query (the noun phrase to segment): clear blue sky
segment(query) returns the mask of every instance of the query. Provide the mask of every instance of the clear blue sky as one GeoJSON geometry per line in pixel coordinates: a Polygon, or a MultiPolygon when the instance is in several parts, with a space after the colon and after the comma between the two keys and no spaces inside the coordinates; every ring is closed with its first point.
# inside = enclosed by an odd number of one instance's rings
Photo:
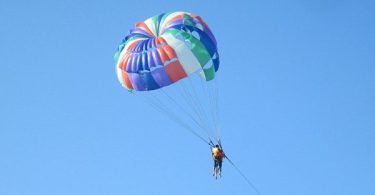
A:
{"type": "Polygon", "coordinates": [[[224,161],[224,177],[216,182],[211,175],[211,157],[207,146],[121,88],[115,75],[113,56],[118,44],[135,22],[166,11],[183,10],[201,15],[216,35],[221,56],[221,65],[219,73],[222,138],[228,154],[264,195],[318,195],[375,194],[375,3],[371,0],[327,0],[309,1],[285,0],[225,1],[218,3],[211,1],[88,1],[78,0],[56,1],[37,0],[33,1],[19,1],[1,0],[0,8],[0,195],[126,195],[141,194],[180,195],[203,194],[255,194],[233,167],[224,161]]]}

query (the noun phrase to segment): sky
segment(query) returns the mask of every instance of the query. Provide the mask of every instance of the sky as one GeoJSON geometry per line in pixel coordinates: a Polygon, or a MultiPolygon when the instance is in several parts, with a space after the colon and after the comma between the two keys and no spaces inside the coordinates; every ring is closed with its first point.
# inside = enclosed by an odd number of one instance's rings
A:
{"type": "Polygon", "coordinates": [[[217,39],[221,63],[217,75],[222,133],[221,137],[226,153],[263,195],[330,195],[375,194],[375,35],[375,2],[370,0],[299,0],[254,0],[242,1],[234,0],[217,3],[213,1],[126,1],[86,1],[80,0],[48,1],[44,0],[24,1],[0,0],[0,195],[94,195],[161,194],[165,195],[216,194],[257,194],[228,162],[224,161],[223,178],[216,180],[211,176],[212,160],[207,145],[121,87],[116,77],[113,57],[118,45],[135,23],[166,11],[187,11],[200,15],[210,27],[217,39]]]}

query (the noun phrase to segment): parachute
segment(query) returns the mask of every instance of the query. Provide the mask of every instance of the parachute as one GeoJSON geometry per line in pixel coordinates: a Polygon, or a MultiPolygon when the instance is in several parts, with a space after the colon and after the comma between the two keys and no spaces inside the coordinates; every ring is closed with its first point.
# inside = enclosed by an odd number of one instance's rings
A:
{"type": "MultiPolygon", "coordinates": [[[[122,86],[168,117],[199,138],[210,146],[214,145],[212,139],[221,145],[220,134],[220,124],[217,81],[216,77],[219,66],[219,57],[216,40],[211,30],[201,17],[187,12],[168,12],[150,18],[137,24],[121,42],[115,55],[117,77],[122,86]]],[[[255,187],[225,154],[225,157],[236,169],[251,187],[259,194],[261,194],[255,187]]]]}
{"type": "Polygon", "coordinates": [[[211,30],[201,17],[187,12],[168,12],[150,18],[142,22],[135,23],[135,28],[130,30],[128,35],[121,42],[115,55],[117,77],[123,87],[144,99],[156,109],[165,114],[175,121],[206,142],[210,144],[212,138],[219,139],[218,110],[218,90],[215,77],[219,68],[219,55],[217,49],[217,42],[211,30]],[[202,131],[206,133],[207,137],[202,136],[202,131]],[[204,129],[199,132],[198,129],[204,129]]]}

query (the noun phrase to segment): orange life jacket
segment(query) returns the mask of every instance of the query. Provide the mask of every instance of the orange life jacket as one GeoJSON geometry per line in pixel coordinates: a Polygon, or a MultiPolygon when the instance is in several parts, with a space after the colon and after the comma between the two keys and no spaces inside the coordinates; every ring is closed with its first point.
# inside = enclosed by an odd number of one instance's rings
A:
{"type": "Polygon", "coordinates": [[[215,159],[222,159],[224,157],[224,153],[223,152],[220,148],[215,147],[213,148],[212,149],[213,158],[215,159]]]}

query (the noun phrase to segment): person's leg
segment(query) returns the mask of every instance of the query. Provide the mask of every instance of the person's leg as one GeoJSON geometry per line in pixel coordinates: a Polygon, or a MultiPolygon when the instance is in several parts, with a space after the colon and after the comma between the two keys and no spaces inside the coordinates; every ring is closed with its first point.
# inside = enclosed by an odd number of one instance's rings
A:
{"type": "Polygon", "coordinates": [[[216,176],[217,176],[219,165],[219,159],[215,158],[214,161],[214,166],[213,175],[216,176]]]}
{"type": "Polygon", "coordinates": [[[215,176],[215,170],[216,166],[217,162],[216,164],[216,159],[213,159],[214,163],[213,170],[213,176],[215,176]]]}
{"type": "Polygon", "coordinates": [[[218,163],[219,169],[219,174],[221,177],[222,165],[222,160],[223,159],[219,160],[219,165],[218,163]]]}

